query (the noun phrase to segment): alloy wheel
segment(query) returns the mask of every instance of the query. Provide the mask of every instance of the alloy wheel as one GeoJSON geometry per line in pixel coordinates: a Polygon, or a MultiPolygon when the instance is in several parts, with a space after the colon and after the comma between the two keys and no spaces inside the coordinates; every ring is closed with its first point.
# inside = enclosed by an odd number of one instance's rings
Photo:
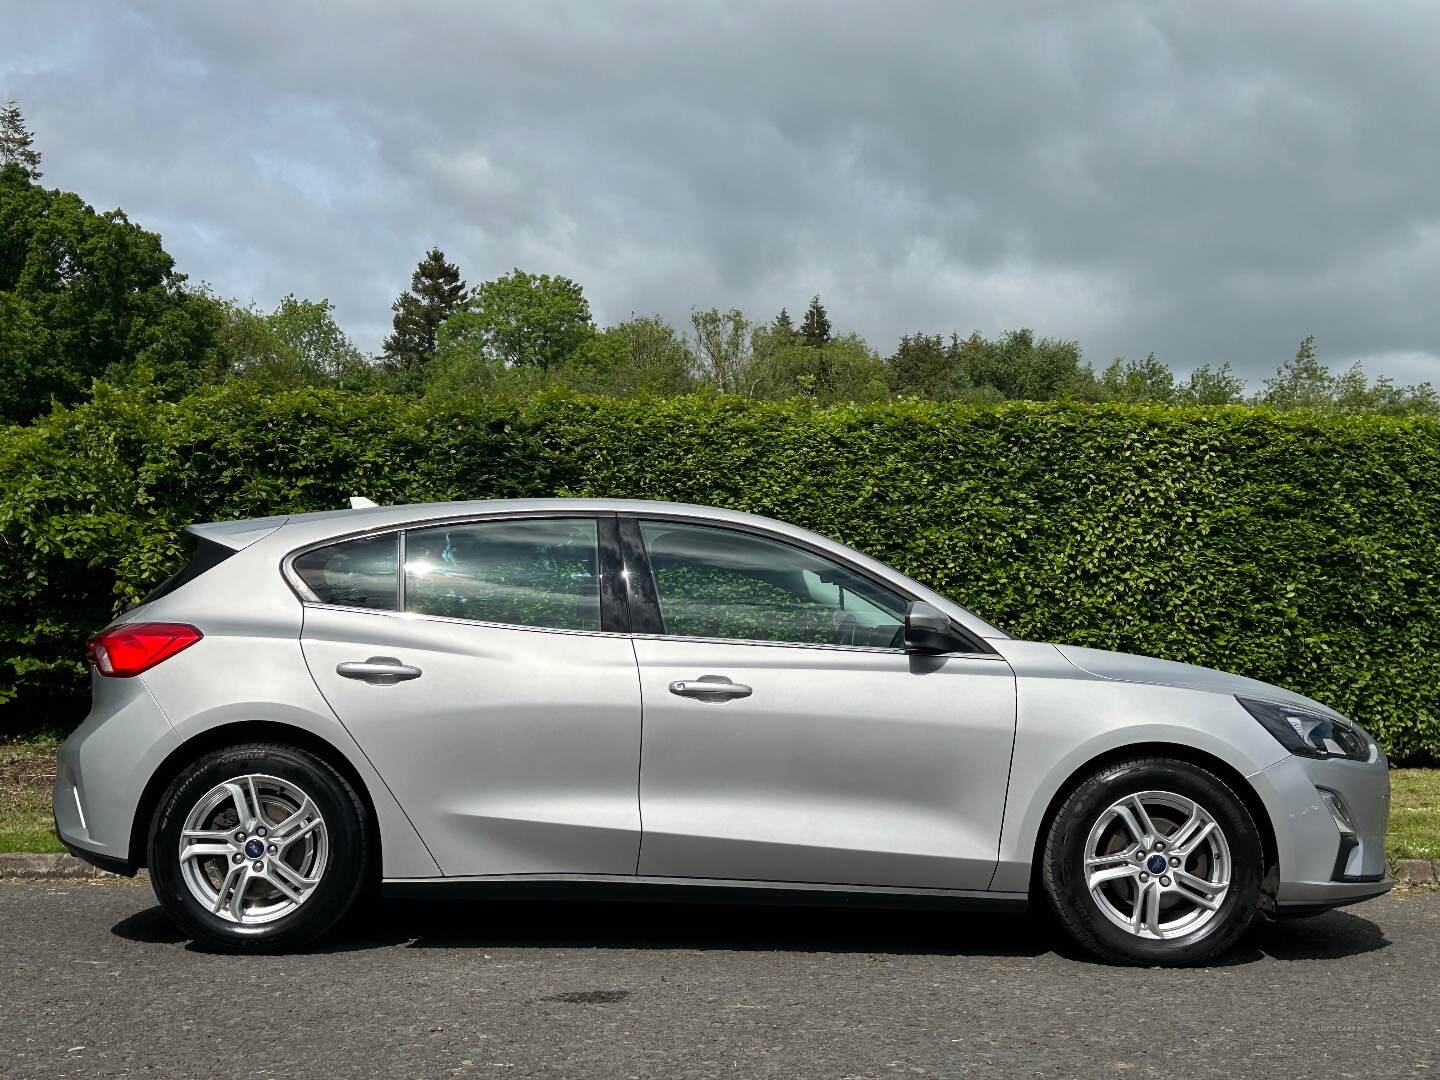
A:
{"type": "Polygon", "coordinates": [[[1115,801],[1099,815],[1088,836],[1084,849],[1084,882],[1101,913],[1113,924],[1138,937],[1159,940],[1178,938],[1200,930],[1215,918],[1230,890],[1231,859],[1228,841],[1213,815],[1193,799],[1173,792],[1151,790],[1130,794],[1115,801]]]}
{"type": "Polygon", "coordinates": [[[240,775],[216,785],[197,802],[183,823],[178,852],[182,879],[195,900],[220,919],[247,926],[268,923],[291,914],[311,897],[322,880],[329,858],[329,833],[316,803],[296,784],[272,775],[240,775]]]}

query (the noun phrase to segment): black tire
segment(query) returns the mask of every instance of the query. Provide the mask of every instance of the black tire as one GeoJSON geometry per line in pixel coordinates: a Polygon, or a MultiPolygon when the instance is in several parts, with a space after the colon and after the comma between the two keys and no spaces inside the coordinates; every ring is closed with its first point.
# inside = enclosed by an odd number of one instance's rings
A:
{"type": "Polygon", "coordinates": [[[1060,921],[1068,933],[1086,949],[1112,962],[1151,966],[1179,966],[1203,963],[1226,951],[1243,934],[1257,910],[1263,873],[1263,852],[1259,831],[1243,801],[1225,782],[1207,770],[1184,761],[1161,757],[1142,757],[1106,765],[1081,782],[1064,801],[1051,824],[1042,859],[1043,886],[1060,921]],[[1194,931],[1167,940],[1138,936],[1110,921],[1086,885],[1085,863],[1090,832],[1106,809],[1127,795],[1149,791],[1171,792],[1197,802],[1207,810],[1224,835],[1230,854],[1230,888],[1216,913],[1194,931]]]}
{"type": "Polygon", "coordinates": [[[325,933],[346,914],[364,889],[370,877],[371,823],[360,798],[347,780],[327,762],[303,750],[281,744],[251,743],[213,751],[193,762],[173,781],[154,812],[148,838],[148,864],[155,897],[180,928],[195,940],[227,951],[268,952],[299,948],[325,933]],[[187,815],[218,785],[244,775],[271,776],[295,785],[311,798],[324,820],[329,852],[314,891],[289,913],[259,925],[246,925],[225,919],[203,906],[182,877],[178,847],[187,815]]]}

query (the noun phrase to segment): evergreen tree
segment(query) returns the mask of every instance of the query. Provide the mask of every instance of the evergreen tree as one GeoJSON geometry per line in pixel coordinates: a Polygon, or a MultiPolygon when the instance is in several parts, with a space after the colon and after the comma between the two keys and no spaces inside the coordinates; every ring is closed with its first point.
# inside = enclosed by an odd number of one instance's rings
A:
{"type": "Polygon", "coordinates": [[[970,385],[957,370],[955,349],[947,349],[943,335],[918,332],[913,335],[902,335],[896,353],[887,360],[887,380],[893,393],[937,400],[947,400],[966,396],[970,385]]]}
{"type": "MultiPolygon", "coordinates": [[[[811,299],[801,326],[800,333],[806,345],[816,348],[821,348],[832,341],[832,327],[825,309],[818,295],[811,299]]],[[[788,323],[788,314],[785,319],[788,323]]]]}
{"type": "Polygon", "coordinates": [[[32,147],[33,135],[27,128],[17,102],[11,98],[0,111],[0,166],[13,163],[18,165],[25,170],[30,179],[39,180],[42,175],[40,170],[41,154],[32,147]]]}
{"type": "Polygon", "coordinates": [[[462,280],[457,266],[446,261],[444,254],[438,247],[432,247],[413,272],[409,291],[402,293],[392,305],[394,332],[384,340],[385,355],[392,365],[405,374],[415,373],[425,365],[436,351],[438,327],[452,314],[463,307],[467,284],[462,280]]]}

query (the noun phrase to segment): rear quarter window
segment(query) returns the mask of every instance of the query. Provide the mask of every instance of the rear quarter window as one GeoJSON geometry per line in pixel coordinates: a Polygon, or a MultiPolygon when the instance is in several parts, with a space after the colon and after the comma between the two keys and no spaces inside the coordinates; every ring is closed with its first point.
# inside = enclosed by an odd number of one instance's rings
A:
{"type": "Polygon", "coordinates": [[[396,610],[398,589],[397,534],[348,540],[309,551],[295,557],[291,564],[294,572],[319,603],[387,611],[396,610]]]}

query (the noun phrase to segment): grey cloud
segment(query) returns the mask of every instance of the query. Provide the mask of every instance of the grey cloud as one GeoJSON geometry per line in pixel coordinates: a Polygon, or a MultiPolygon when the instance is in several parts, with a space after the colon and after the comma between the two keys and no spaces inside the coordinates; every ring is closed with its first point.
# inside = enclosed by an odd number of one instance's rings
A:
{"type": "Polygon", "coordinates": [[[908,329],[997,331],[1019,325],[1080,340],[1093,362],[1153,352],[1178,368],[1228,360],[1256,384],[1310,332],[1333,365],[1362,356],[1374,374],[1440,379],[1440,316],[1430,299],[1440,262],[1440,141],[1434,138],[1440,84],[1430,75],[1440,38],[1440,10],[1428,4],[835,4],[253,4],[15,5],[4,21],[17,29],[0,65],[0,92],[22,98],[46,152],[47,179],[160,230],[185,271],[227,293],[271,305],[286,291],[331,298],[360,344],[374,348],[387,327],[389,303],[425,246],[438,241],[474,282],[519,265],[580,279],[602,319],[657,310],[683,325],[690,306],[739,306],[760,318],[821,292],[835,321],[886,350],[908,329]]]}

